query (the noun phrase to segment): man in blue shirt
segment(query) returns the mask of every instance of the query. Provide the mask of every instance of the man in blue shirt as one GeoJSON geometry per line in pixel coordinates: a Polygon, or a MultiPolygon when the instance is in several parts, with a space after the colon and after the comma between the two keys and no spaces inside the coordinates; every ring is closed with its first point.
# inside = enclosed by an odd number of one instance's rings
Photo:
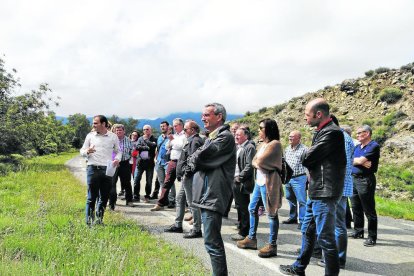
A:
{"type": "Polygon", "coordinates": [[[375,173],[377,172],[380,155],[380,147],[376,142],[371,139],[372,131],[371,127],[367,125],[363,125],[357,129],[357,138],[360,144],[355,147],[352,173],[354,186],[353,189],[353,195],[351,199],[354,218],[354,232],[349,236],[353,238],[364,238],[364,213],[368,221],[368,239],[364,242],[364,246],[370,247],[376,245],[378,220],[375,208],[375,198],[376,180],[375,173]]]}

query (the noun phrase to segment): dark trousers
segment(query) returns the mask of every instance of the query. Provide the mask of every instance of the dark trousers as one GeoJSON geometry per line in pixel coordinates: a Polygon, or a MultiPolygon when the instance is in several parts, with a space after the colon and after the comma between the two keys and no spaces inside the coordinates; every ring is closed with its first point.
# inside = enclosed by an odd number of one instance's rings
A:
{"type": "Polygon", "coordinates": [[[250,224],[249,226],[250,215],[248,209],[248,208],[250,201],[250,195],[247,193],[245,193],[243,187],[241,183],[236,183],[236,181],[233,185],[233,191],[236,208],[237,208],[239,225],[239,234],[242,236],[247,236],[249,233],[250,224]]]}
{"type": "Polygon", "coordinates": [[[106,176],[106,167],[98,166],[100,167],[88,165],[87,168],[87,188],[86,215],[86,222],[88,225],[92,224],[95,219],[95,213],[99,222],[102,222],[104,214],[105,209],[108,201],[109,193],[111,185],[111,177],[106,176]],[[95,212],[95,205],[97,201],[98,205],[95,212]]]}
{"type": "Polygon", "coordinates": [[[225,251],[223,240],[221,234],[222,219],[222,215],[218,212],[211,211],[206,209],[201,209],[201,217],[203,225],[204,233],[204,241],[205,247],[207,252],[210,256],[212,268],[212,275],[217,276],[224,276],[228,275],[225,251]]]}
{"type": "Polygon", "coordinates": [[[353,191],[353,195],[351,199],[353,215],[354,215],[354,228],[356,232],[360,233],[364,233],[364,213],[367,218],[368,222],[368,236],[376,242],[377,237],[377,233],[378,221],[375,205],[376,176],[373,174],[366,176],[353,176],[353,183],[354,184],[353,191]]]}
{"type": "Polygon", "coordinates": [[[131,167],[128,160],[124,161],[121,161],[113,177],[112,178],[112,183],[109,200],[109,206],[114,207],[116,203],[117,199],[116,185],[119,177],[121,184],[121,190],[123,189],[125,192],[126,200],[127,204],[128,202],[132,202],[132,197],[131,176],[131,167]]]}
{"type": "Polygon", "coordinates": [[[165,206],[169,204],[168,196],[171,188],[174,184],[176,177],[176,170],[177,160],[170,160],[168,163],[164,182],[162,187],[160,199],[158,200],[157,204],[161,206],[165,206]]]}
{"type": "Polygon", "coordinates": [[[154,169],[155,165],[153,160],[142,160],[142,159],[138,161],[137,166],[137,174],[135,178],[134,179],[134,198],[139,198],[140,194],[140,192],[141,184],[140,184],[142,176],[145,171],[146,175],[145,196],[145,198],[149,198],[151,193],[152,182],[154,171],[154,169]]]}

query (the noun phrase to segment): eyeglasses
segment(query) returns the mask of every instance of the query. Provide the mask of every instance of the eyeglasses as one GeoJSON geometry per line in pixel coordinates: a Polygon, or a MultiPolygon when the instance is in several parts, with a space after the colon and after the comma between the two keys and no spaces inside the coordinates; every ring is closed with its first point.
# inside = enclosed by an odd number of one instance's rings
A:
{"type": "Polygon", "coordinates": [[[185,128],[182,130],[186,131],[191,129],[193,128],[185,128]]]}
{"type": "Polygon", "coordinates": [[[360,131],[362,132],[358,132],[355,134],[359,135],[367,131],[360,131]]]}
{"type": "Polygon", "coordinates": [[[149,131],[151,129],[142,129],[145,131],[149,131]]]}

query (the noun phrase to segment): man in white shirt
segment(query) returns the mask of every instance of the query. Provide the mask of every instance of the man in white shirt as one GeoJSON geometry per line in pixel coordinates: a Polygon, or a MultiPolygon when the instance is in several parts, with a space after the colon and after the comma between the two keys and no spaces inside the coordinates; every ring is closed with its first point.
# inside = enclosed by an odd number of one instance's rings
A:
{"type": "MultiPolygon", "coordinates": [[[[162,210],[165,206],[169,204],[168,197],[170,190],[173,186],[176,178],[176,166],[179,159],[184,146],[187,140],[184,130],[184,124],[183,119],[177,118],[173,120],[173,125],[175,133],[174,135],[171,134],[168,136],[169,140],[166,145],[166,147],[170,152],[170,160],[167,167],[165,180],[162,189],[160,198],[155,206],[150,211],[158,211],[162,210]]],[[[174,205],[175,208],[175,202],[174,205]]]]}
{"type": "Polygon", "coordinates": [[[108,164],[114,167],[118,166],[122,156],[122,154],[119,150],[119,141],[117,136],[113,133],[107,130],[108,122],[107,118],[102,115],[98,115],[93,118],[93,123],[94,131],[90,133],[86,136],[85,141],[80,151],[81,155],[87,158],[87,190],[86,213],[86,223],[91,226],[94,222],[97,224],[102,224],[105,209],[108,201],[112,177],[106,175],[106,170],[108,164]],[[98,205],[96,211],[96,223],[95,220],[95,203],[98,198],[98,205]],[[112,155],[114,151],[117,154],[112,162],[112,155]]]}

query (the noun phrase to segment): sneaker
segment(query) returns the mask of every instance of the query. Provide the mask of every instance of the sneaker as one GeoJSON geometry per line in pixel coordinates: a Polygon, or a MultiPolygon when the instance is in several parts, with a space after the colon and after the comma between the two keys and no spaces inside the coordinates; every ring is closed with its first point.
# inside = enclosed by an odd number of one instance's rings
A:
{"type": "Polygon", "coordinates": [[[164,209],[164,207],[157,204],[152,208],[151,207],[150,211],[160,211],[164,209]]]}
{"type": "Polygon", "coordinates": [[[189,221],[193,219],[193,217],[191,213],[186,215],[185,214],[184,221],[189,221]]]}
{"type": "Polygon", "coordinates": [[[128,202],[127,201],[126,206],[132,207],[136,206],[132,203],[134,202],[128,202]]]}
{"type": "Polygon", "coordinates": [[[376,245],[376,241],[371,238],[368,238],[368,240],[367,238],[363,244],[364,246],[368,247],[372,247],[376,245]]]}
{"type": "Polygon", "coordinates": [[[183,233],[183,228],[181,227],[176,227],[174,223],[173,225],[172,225],[169,227],[165,229],[164,228],[164,232],[175,233],[183,233]]]}
{"type": "Polygon", "coordinates": [[[197,231],[191,230],[191,231],[185,234],[184,234],[183,238],[188,239],[197,238],[201,238],[202,236],[202,232],[201,230],[197,231]]]}
{"type": "Polygon", "coordinates": [[[243,249],[257,249],[257,241],[256,239],[252,240],[247,236],[246,238],[242,240],[237,242],[237,247],[243,249]]]}
{"type": "Polygon", "coordinates": [[[305,276],[305,272],[303,270],[303,272],[298,270],[291,265],[280,265],[279,267],[279,271],[284,275],[296,275],[305,276]]]}
{"type": "Polygon", "coordinates": [[[275,256],[277,256],[277,245],[267,244],[267,245],[260,249],[258,255],[259,257],[263,258],[267,258],[275,256]]]}
{"type": "Polygon", "coordinates": [[[292,219],[290,218],[284,221],[282,221],[282,224],[297,224],[298,223],[296,219],[292,219]]]}
{"type": "Polygon", "coordinates": [[[245,239],[246,237],[247,236],[243,236],[238,233],[231,235],[231,239],[234,241],[240,241],[245,239]]]}

